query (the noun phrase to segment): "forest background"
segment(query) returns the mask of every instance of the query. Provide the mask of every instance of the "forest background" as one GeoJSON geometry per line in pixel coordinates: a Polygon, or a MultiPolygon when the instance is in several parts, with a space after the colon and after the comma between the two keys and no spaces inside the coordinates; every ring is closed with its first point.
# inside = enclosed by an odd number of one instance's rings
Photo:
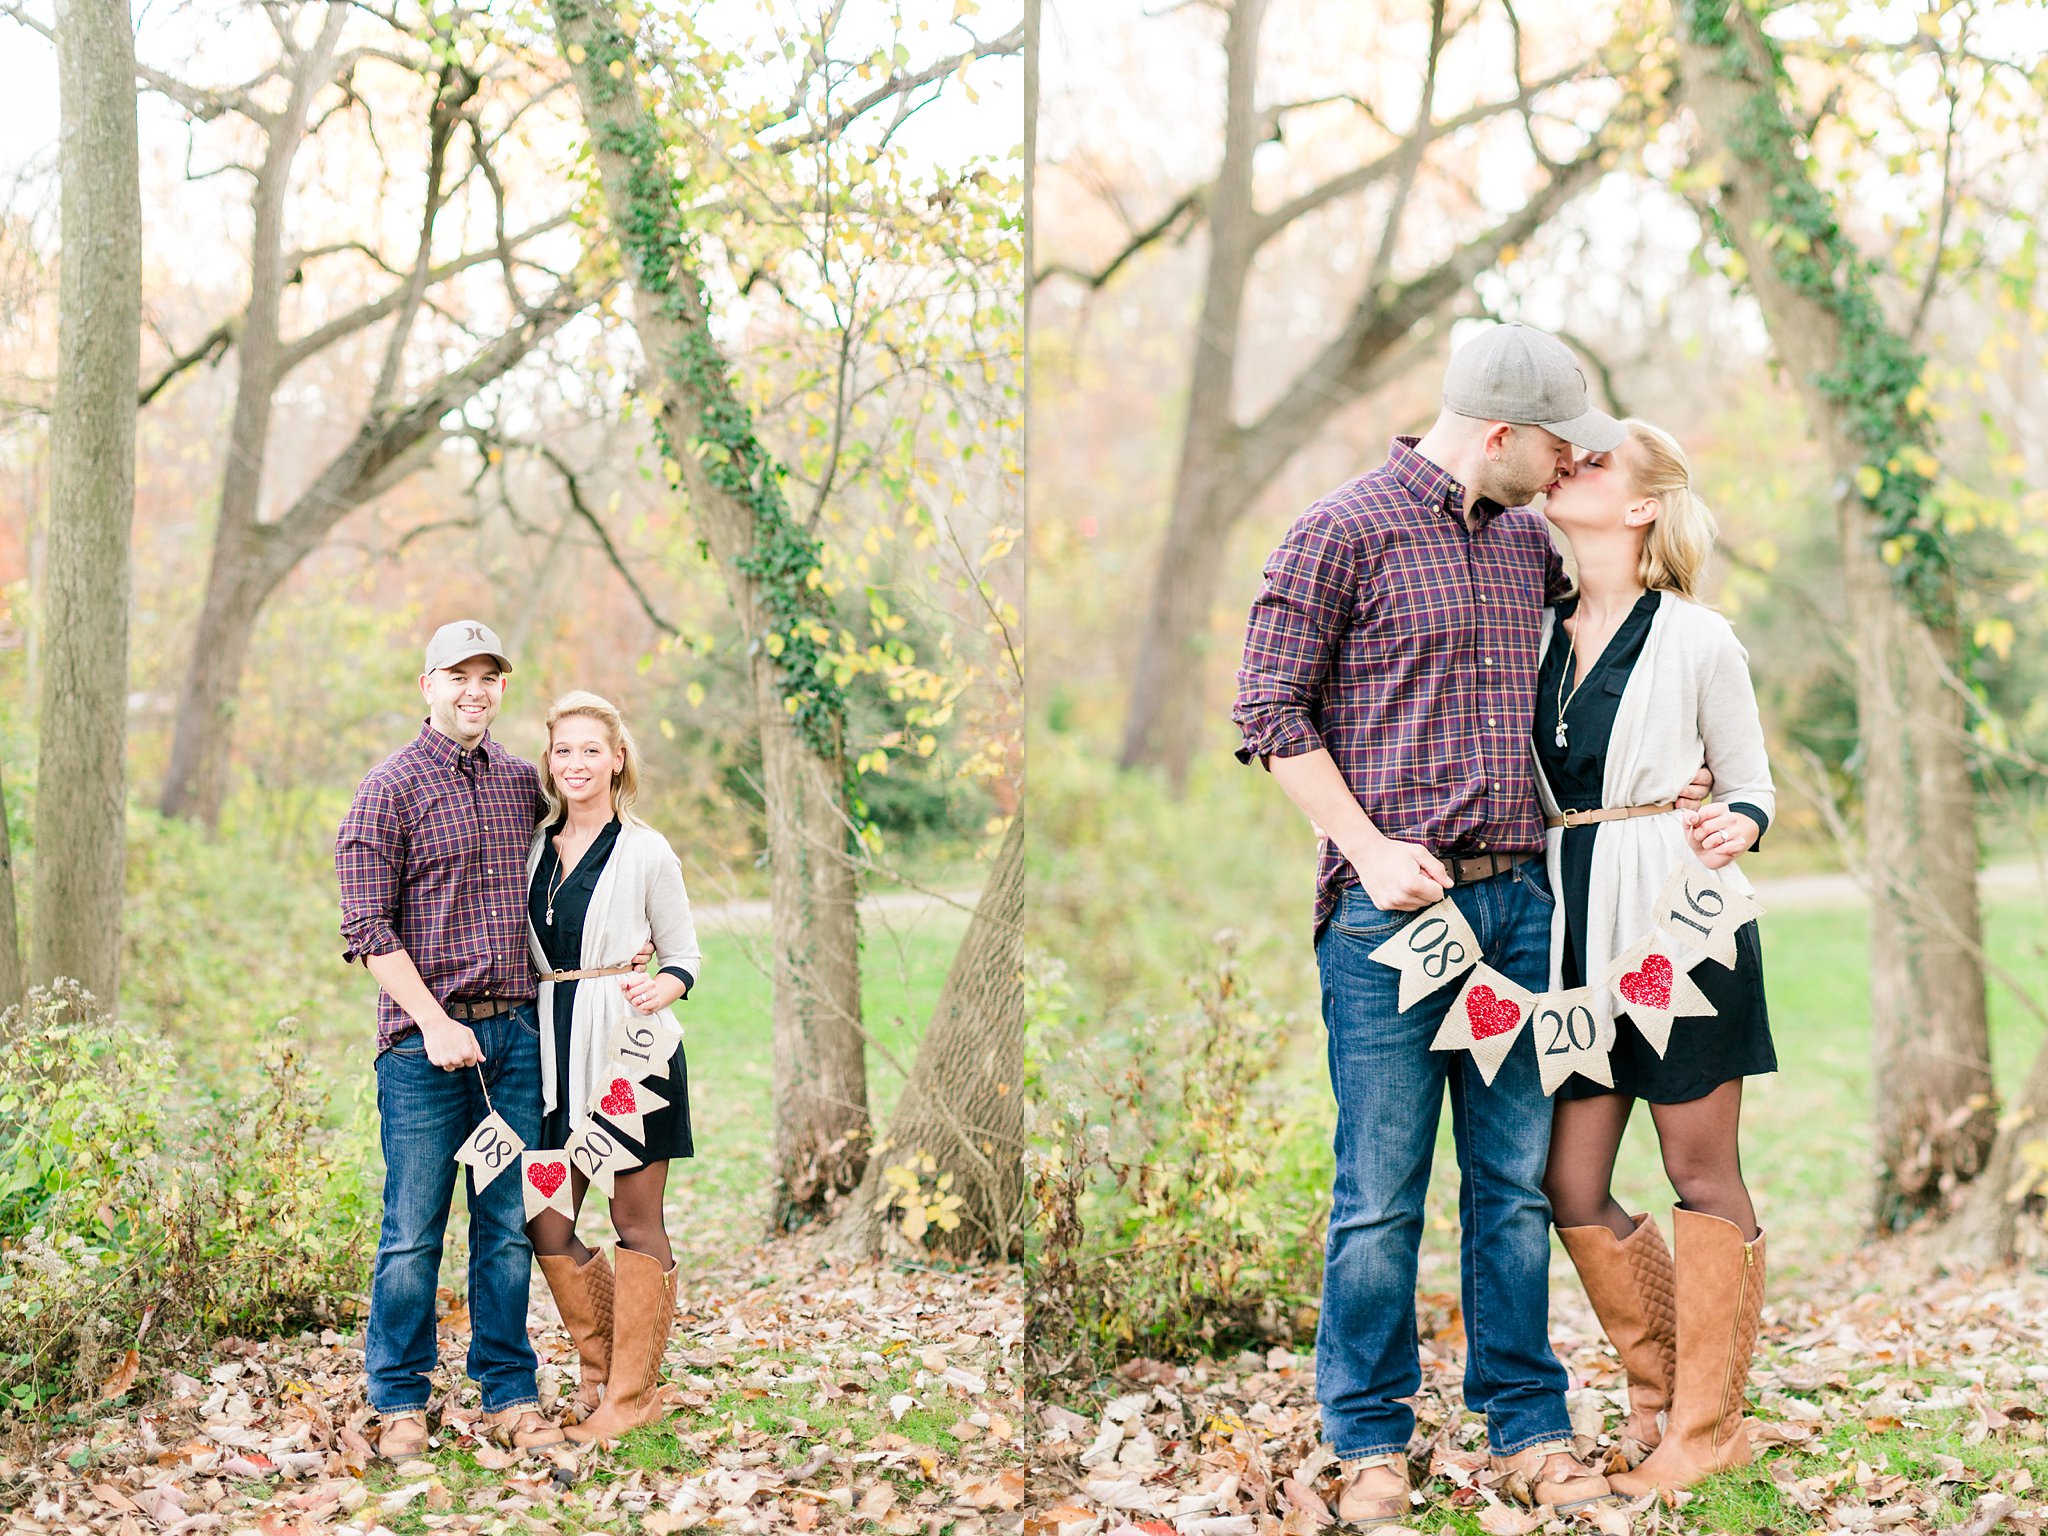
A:
{"type": "MultiPolygon", "coordinates": [[[[963,1263],[945,1309],[910,1291],[833,1291],[813,1342],[960,1349],[979,1395],[1003,1400],[1021,1210],[1017,862],[1022,843],[1020,15],[960,3],[847,8],[734,2],[711,6],[172,6],[129,15],[5,6],[6,204],[0,219],[0,878],[6,1065],[0,1085],[0,1415],[55,1473],[141,1490],[160,1413],[216,1342],[286,1351],[319,1406],[321,1455],[248,1491],[285,1500],[317,1470],[321,1519],[361,1508],[360,1303],[378,1215],[371,980],[340,962],[331,838],[358,779],[419,731],[418,656],[430,631],[459,616],[494,624],[516,663],[496,739],[537,759],[549,700],[588,687],[621,705],[643,749],[641,814],[675,842],[704,929],[705,975],[686,1012],[699,1158],[672,1178],[670,1221],[700,1330],[881,1247],[963,1263]],[[763,1259],[754,1240],[802,1228],[826,1243],[763,1259]]],[[[713,1444],[852,1445],[930,1390],[910,1428],[959,1453],[945,1386],[898,1358],[880,1397],[790,1431],[781,1406],[722,1384],[626,1460],[636,1493],[611,1519],[689,1508],[713,1444]]],[[[454,1387],[437,1472],[480,1506],[513,1497],[454,1387]]],[[[899,1486],[943,1500],[967,1472],[900,1456],[845,1477],[880,1517],[899,1486]]],[[[219,1403],[172,1406],[205,1438],[305,1416],[303,1395],[236,1399],[237,1429],[205,1426],[219,1403]]],[[[779,1376],[786,1343],[735,1324],[720,1369],[779,1376]]],[[[832,1455],[810,1458],[775,1518],[816,1520],[832,1455]]],[[[460,1237],[449,1244],[443,1339],[458,1361],[466,1322],[460,1237]]],[[[25,1511],[40,1467],[7,1459],[0,1480],[25,1511]]],[[[1016,1500],[1012,1477],[988,1473],[982,1505],[1016,1500]]]]}

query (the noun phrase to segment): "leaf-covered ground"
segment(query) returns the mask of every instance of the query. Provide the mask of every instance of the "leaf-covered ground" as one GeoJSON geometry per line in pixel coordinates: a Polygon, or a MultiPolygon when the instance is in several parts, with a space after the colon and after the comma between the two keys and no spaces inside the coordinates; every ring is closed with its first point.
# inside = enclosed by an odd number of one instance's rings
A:
{"type": "MultiPolygon", "coordinates": [[[[2038,1535],[2048,1524],[2044,1386],[2048,1386],[2048,1277],[2033,1273],[1930,1279],[1930,1254],[1897,1243],[1874,1249],[1766,1304],[1763,1342],[1749,1383],[1759,1460],[1674,1499],[1565,1519],[1511,1505],[1487,1475],[1483,1425],[1459,1405],[1464,1335],[1454,1295],[1423,1296],[1424,1381],[1414,1462],[1430,1471],[1409,1529],[1429,1533],[1621,1530],[1785,1535],[1809,1531],[2038,1535]]],[[[1085,1397],[1043,1407],[1028,1536],[1305,1536],[1327,1526],[1338,1472],[1318,1430],[1312,1358],[1278,1349],[1185,1366],[1135,1360],[1085,1397]]],[[[1553,1288],[1553,1339],[1572,1377],[1571,1407],[1581,1450],[1598,1457],[1611,1448],[1625,1408],[1622,1375],[1575,1281],[1561,1277],[1553,1288]]]]}
{"type": "MultiPolygon", "coordinates": [[[[428,1456],[393,1467],[371,1459],[359,1335],[326,1334],[230,1347],[157,1385],[141,1403],[117,1394],[42,1445],[14,1444],[0,1460],[0,1532],[102,1536],[310,1536],[311,1532],[488,1533],[863,1531],[975,1534],[1015,1529],[1027,1488],[1023,1436],[1032,1420],[1011,1368],[1023,1324],[1017,1271],[998,1266],[971,1273],[886,1266],[829,1268],[806,1241],[790,1239],[687,1270],[667,1362],[673,1415],[605,1452],[566,1447],[514,1455],[481,1437],[476,1389],[460,1373],[469,1320],[444,1292],[437,1430],[428,1456]]],[[[538,1279],[533,1314],[545,1399],[572,1390],[574,1355],[538,1279]]]]}

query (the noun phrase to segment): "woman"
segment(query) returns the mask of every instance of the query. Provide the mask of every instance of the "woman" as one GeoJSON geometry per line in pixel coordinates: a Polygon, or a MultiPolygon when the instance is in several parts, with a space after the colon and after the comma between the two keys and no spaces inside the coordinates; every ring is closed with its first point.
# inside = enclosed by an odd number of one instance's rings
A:
{"type": "MultiPolygon", "coordinates": [[[[1619,449],[1587,458],[1549,490],[1544,514],[1573,546],[1580,590],[1556,608],[1540,672],[1534,739],[1554,893],[1552,990],[1601,985],[1611,963],[1653,928],[1653,902],[1672,870],[1695,860],[1741,891],[1749,887],[1730,862],[1758,842],[1775,801],[1746,655],[1728,622],[1696,599],[1716,530],[1693,490],[1684,453],[1665,432],[1633,420],[1619,449]],[[1720,801],[1695,812],[1673,811],[1672,801],[1705,761],[1720,801]]],[[[1678,1021],[1661,1056],[1625,1012],[1617,1017],[1611,1088],[1574,1075],[1558,1089],[1545,1187],[1565,1247],[1627,1371],[1631,1406],[1622,1452],[1637,1465],[1608,1479],[1625,1496],[1684,1486],[1750,1459],[1742,1398],[1762,1301],[1764,1241],[1739,1165],[1738,1128],[1743,1078],[1775,1070],[1755,922],[1738,929],[1733,969],[1704,958],[1689,973],[1715,1014],[1678,1021]],[[1654,1222],[1617,1203],[1610,1184],[1617,1150],[1636,1100],[1648,1101],[1677,1201],[1674,1211],[1676,1265],[1654,1222]]]]}
{"type": "MultiPolygon", "coordinates": [[[[693,1155],[681,1032],[666,1012],[693,987],[702,963],[679,862],[665,838],[632,814],[638,786],[637,748],[617,708],[591,692],[571,692],[552,705],[540,778],[548,813],[528,856],[530,939],[539,969],[544,1115],[539,1150],[559,1150],[593,1123],[627,1152],[633,1167],[615,1174],[609,1212],[617,1235],[616,1271],[576,1236],[574,1218],[546,1210],[527,1225],[532,1246],[582,1360],[582,1378],[566,1433],[571,1440],[606,1442],[661,1415],[657,1385],[674,1309],[675,1265],[662,1214],[669,1159],[693,1155]],[[640,1140],[604,1117],[603,1103],[621,1104],[606,1074],[614,1059],[653,1037],[668,1053],[666,1078],[647,1072],[644,1084],[668,1104],[645,1114],[640,1140]],[[651,939],[661,968],[657,976],[623,961],[651,939]]],[[[573,1203],[579,1212],[588,1182],[580,1166],[572,1174],[573,1203]]]]}

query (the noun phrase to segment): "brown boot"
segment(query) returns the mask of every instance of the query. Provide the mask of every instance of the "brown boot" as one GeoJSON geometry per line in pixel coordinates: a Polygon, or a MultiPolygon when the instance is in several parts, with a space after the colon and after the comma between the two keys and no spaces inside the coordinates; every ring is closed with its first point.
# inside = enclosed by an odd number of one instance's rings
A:
{"type": "Polygon", "coordinates": [[[1334,1513],[1342,1530],[1361,1531],[1407,1524],[1413,1513],[1409,1463],[1404,1451],[1344,1461],[1341,1465],[1344,1481],[1334,1513]]]}
{"type": "Polygon", "coordinates": [[[1657,1225],[1640,1213],[1633,1234],[1620,1240],[1604,1225],[1557,1229],[1604,1331],[1618,1353],[1626,1373],[1630,1413],[1622,1431],[1622,1454],[1631,1467],[1640,1462],[1662,1437],[1658,1416],[1669,1407],[1676,1356],[1673,1262],[1657,1225]]]}
{"type": "Polygon", "coordinates": [[[614,1299],[613,1273],[601,1250],[592,1252],[588,1260],[579,1267],[570,1255],[536,1255],[560,1316],[580,1355],[580,1386],[565,1415],[565,1422],[574,1423],[588,1417],[599,1404],[607,1377],[612,1343],[614,1299]]]}
{"type": "Polygon", "coordinates": [[[637,1427],[660,1418],[663,1411],[659,1395],[660,1369],[674,1314],[676,1270],[673,1262],[665,1269],[650,1256],[620,1246],[614,1252],[614,1325],[604,1399],[588,1418],[567,1430],[568,1439],[580,1443],[608,1443],[637,1427]]]}
{"type": "Polygon", "coordinates": [[[1678,1207],[1674,1213],[1677,1365],[1674,1386],[1662,1442],[1638,1468],[1612,1476],[1613,1488],[1631,1498],[1656,1490],[1685,1488],[1716,1472],[1746,1465],[1751,1457],[1743,1396],[1759,1326],[1765,1274],[1764,1233],[1745,1243],[1733,1222],[1678,1207]]]}

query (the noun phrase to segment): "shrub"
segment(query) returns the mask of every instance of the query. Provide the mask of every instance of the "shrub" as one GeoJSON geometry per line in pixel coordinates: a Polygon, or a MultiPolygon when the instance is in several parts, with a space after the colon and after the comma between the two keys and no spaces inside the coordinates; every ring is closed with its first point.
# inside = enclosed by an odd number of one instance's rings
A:
{"type": "Polygon", "coordinates": [[[375,1208],[366,1151],[373,1143],[364,1106],[337,1132],[320,1128],[324,1102],[290,1034],[255,1060],[191,1090],[161,1040],[107,1017],[83,991],[65,982],[0,1018],[0,1334],[0,1397],[26,1407],[61,1403],[96,1392],[111,1360],[137,1350],[137,1365],[174,1358],[183,1348],[229,1333],[269,1333],[331,1318],[334,1300],[360,1291],[375,1208]]]}
{"type": "Polygon", "coordinates": [[[1039,1036],[1056,1042],[1040,1074],[1033,1180],[1038,1222],[1029,1329],[1034,1368],[1041,1377],[1106,1366],[1122,1356],[1182,1357],[1248,1342],[1293,1340],[1312,1327],[1321,1271],[1321,1232],[1327,1213],[1327,1167],[1318,1168],[1316,1124],[1271,1094],[1269,1080],[1288,1042],[1287,1021],[1266,1013],[1242,986],[1230,939],[1223,937],[1212,973],[1192,985],[1195,1007],[1181,1015],[1148,1020],[1125,1036],[1061,1022],[1057,991],[1037,1008],[1039,1036]],[[1099,1071],[1104,1060],[1121,1064],[1113,1076],[1099,1071]]]}

